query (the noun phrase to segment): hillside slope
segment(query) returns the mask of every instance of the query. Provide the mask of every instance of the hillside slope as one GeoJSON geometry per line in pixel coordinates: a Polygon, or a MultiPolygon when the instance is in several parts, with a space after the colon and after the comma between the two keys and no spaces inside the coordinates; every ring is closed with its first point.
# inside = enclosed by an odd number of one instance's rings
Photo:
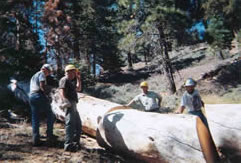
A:
{"type": "MultiPolygon", "coordinates": [[[[118,103],[125,104],[141,91],[139,88],[139,83],[144,80],[148,81],[151,90],[153,90],[159,93],[163,96],[163,101],[162,105],[166,108],[165,111],[173,111],[179,104],[179,99],[184,90],[183,88],[183,84],[187,78],[191,77],[198,82],[197,87],[206,103],[241,103],[241,59],[240,61],[241,51],[231,55],[227,50],[224,54],[225,58],[224,60],[210,53],[207,44],[199,44],[199,45],[184,47],[176,51],[171,52],[170,55],[171,60],[174,70],[174,76],[177,89],[177,93],[173,95],[167,95],[167,82],[162,72],[159,64],[154,61],[158,60],[155,58],[149,63],[147,65],[143,62],[135,63],[132,71],[128,71],[127,67],[123,67],[123,71],[117,74],[113,74],[101,79],[99,83],[93,88],[86,90],[86,92],[93,96],[109,100],[118,103]]],[[[137,106],[139,109],[141,106],[137,106]]]]}

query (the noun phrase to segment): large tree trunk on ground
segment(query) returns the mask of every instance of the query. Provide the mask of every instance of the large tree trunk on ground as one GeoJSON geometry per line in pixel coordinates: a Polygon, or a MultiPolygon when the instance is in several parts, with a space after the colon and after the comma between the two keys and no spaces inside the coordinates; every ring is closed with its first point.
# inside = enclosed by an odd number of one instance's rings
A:
{"type": "Polygon", "coordinates": [[[189,163],[198,162],[216,162],[218,159],[218,155],[210,134],[208,130],[199,118],[195,116],[187,115],[164,114],[150,113],[130,109],[128,110],[118,110],[110,112],[104,116],[104,117],[100,122],[97,133],[97,140],[100,145],[108,149],[111,149],[117,152],[132,156],[148,162],[173,162],[177,163],[182,162],[189,163]]]}
{"type": "MultiPolygon", "coordinates": [[[[194,116],[187,115],[165,114],[151,113],[143,112],[132,109],[110,102],[92,97],[81,94],[79,94],[79,102],[77,106],[83,125],[83,131],[93,136],[95,136],[100,146],[113,150],[120,153],[135,157],[148,162],[206,162],[215,162],[218,156],[216,150],[216,149],[209,132],[200,119],[194,116]]],[[[54,99],[52,104],[55,114],[64,116],[64,114],[58,107],[58,102],[57,104],[54,99]]]]}
{"type": "Polygon", "coordinates": [[[214,141],[216,145],[223,153],[225,155],[228,157],[233,157],[232,159],[238,161],[236,162],[241,162],[241,104],[217,104],[215,105],[206,105],[206,113],[209,125],[210,130],[212,134],[214,141]]]}

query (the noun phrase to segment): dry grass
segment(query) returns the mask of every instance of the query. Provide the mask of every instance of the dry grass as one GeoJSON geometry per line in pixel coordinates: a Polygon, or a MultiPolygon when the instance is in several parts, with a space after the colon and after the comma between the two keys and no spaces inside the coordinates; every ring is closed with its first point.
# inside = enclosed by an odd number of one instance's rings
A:
{"type": "Polygon", "coordinates": [[[225,96],[211,95],[205,95],[207,96],[202,96],[203,101],[207,104],[240,104],[241,102],[241,100],[240,96],[224,95],[225,96]]]}

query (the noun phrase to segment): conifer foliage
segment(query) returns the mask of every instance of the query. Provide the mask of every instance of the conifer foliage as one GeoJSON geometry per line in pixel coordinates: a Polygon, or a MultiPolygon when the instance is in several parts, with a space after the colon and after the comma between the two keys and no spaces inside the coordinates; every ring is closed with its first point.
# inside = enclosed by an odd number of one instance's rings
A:
{"type": "Polygon", "coordinates": [[[241,0],[193,0],[189,1],[171,0],[67,0],[9,0],[0,2],[0,66],[7,70],[0,69],[1,80],[6,80],[10,75],[23,76],[30,76],[32,71],[36,71],[43,62],[49,61],[57,67],[58,78],[62,76],[64,66],[69,63],[73,63],[84,66],[87,73],[91,73],[95,75],[96,65],[100,65],[106,72],[113,73],[120,72],[125,59],[130,69],[132,69],[132,63],[142,60],[144,55],[145,62],[158,62],[167,79],[168,86],[171,93],[176,91],[173,73],[172,63],[169,57],[169,52],[179,46],[185,44],[193,44],[199,41],[207,41],[214,50],[219,51],[222,55],[222,50],[231,48],[231,42],[235,39],[240,42],[241,14],[241,0]],[[206,31],[204,40],[192,40],[189,29],[199,21],[204,23],[206,31]],[[40,38],[42,33],[45,38],[40,38]]]}
{"type": "Polygon", "coordinates": [[[0,61],[0,65],[1,69],[0,70],[1,82],[7,82],[12,75],[18,79],[26,79],[26,77],[31,77],[29,76],[40,67],[37,66],[40,62],[40,52],[42,49],[37,32],[34,32],[32,23],[30,21],[31,13],[33,13],[32,1],[30,0],[18,1],[20,0],[13,0],[9,1],[0,1],[0,61]]]}

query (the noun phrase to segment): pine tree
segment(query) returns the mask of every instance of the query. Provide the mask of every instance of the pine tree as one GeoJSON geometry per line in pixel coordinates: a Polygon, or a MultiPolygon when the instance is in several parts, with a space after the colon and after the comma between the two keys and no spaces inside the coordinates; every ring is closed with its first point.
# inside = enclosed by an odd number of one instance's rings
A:
{"type": "Polygon", "coordinates": [[[222,49],[230,49],[231,47],[231,42],[233,38],[232,35],[231,31],[226,27],[225,27],[224,23],[223,18],[216,18],[214,17],[210,19],[208,23],[208,27],[206,33],[206,38],[212,49],[214,49],[214,51],[218,52],[220,57],[223,59],[224,59],[224,56],[222,54],[222,49]]]}
{"type": "Polygon", "coordinates": [[[64,64],[69,62],[69,59],[73,58],[76,60],[85,60],[90,70],[92,64],[93,68],[95,71],[95,63],[101,64],[105,69],[110,71],[121,68],[121,61],[118,52],[115,47],[115,37],[112,32],[113,32],[112,21],[112,12],[108,10],[108,6],[111,2],[88,0],[81,0],[62,1],[64,0],[55,1],[49,0],[46,4],[45,18],[46,26],[47,26],[48,40],[47,40],[51,46],[55,51],[57,57],[57,61],[58,67],[62,67],[64,64]],[[59,39],[56,42],[56,36],[59,39]]]}
{"type": "Polygon", "coordinates": [[[25,79],[30,77],[34,72],[38,70],[38,64],[40,67],[40,52],[42,49],[41,45],[38,42],[39,38],[37,33],[34,32],[33,27],[31,23],[29,18],[32,12],[32,0],[19,1],[9,1],[5,2],[1,1],[0,4],[2,6],[0,9],[0,31],[1,35],[0,36],[0,64],[1,68],[0,73],[2,82],[8,82],[10,76],[14,76],[18,79],[25,79]]]}
{"type": "Polygon", "coordinates": [[[220,49],[225,48],[229,48],[231,45],[231,41],[236,37],[238,32],[241,28],[241,1],[239,0],[221,0],[217,1],[213,0],[205,0],[203,4],[203,7],[205,11],[205,18],[207,21],[207,28],[209,29],[209,33],[208,37],[209,41],[211,44],[211,46],[220,49]],[[213,24],[217,22],[217,25],[213,24]],[[215,38],[215,41],[211,41],[214,40],[215,38]]]}
{"type": "MultiPolygon", "coordinates": [[[[167,0],[155,1],[147,0],[143,1],[137,0],[131,2],[133,2],[137,7],[133,9],[131,8],[130,18],[127,17],[122,23],[124,25],[120,25],[121,32],[125,35],[127,33],[126,37],[123,37],[123,40],[126,40],[127,44],[131,45],[130,41],[131,42],[138,42],[144,44],[142,45],[148,44],[152,46],[153,51],[159,58],[160,65],[162,65],[163,71],[168,81],[169,89],[170,93],[175,93],[176,89],[174,79],[172,74],[173,72],[170,59],[168,54],[172,47],[180,44],[185,40],[184,37],[186,37],[186,30],[191,21],[188,21],[188,17],[186,12],[181,10],[188,6],[187,4],[179,3],[174,0],[167,0]],[[142,31],[142,35],[138,36],[138,31],[142,31]],[[176,41],[176,45],[172,44],[176,41]]],[[[118,4],[123,5],[123,8],[128,8],[130,5],[123,0],[118,4]]],[[[126,11],[122,13],[127,13],[126,11]]]]}

